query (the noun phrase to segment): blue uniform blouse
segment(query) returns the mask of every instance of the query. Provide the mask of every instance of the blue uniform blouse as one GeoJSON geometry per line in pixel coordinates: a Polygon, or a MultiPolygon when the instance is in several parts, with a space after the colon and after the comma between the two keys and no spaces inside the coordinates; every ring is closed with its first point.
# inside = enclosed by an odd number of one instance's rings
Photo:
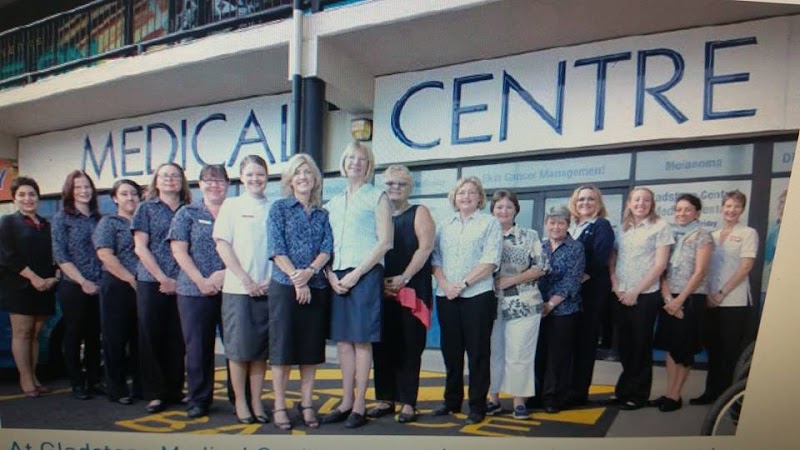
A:
{"type": "MultiPolygon", "coordinates": [[[[203,277],[208,277],[215,272],[225,268],[224,264],[216,251],[216,244],[212,237],[212,233],[214,225],[214,217],[202,201],[185,206],[177,211],[172,221],[167,237],[168,241],[180,241],[188,243],[188,252],[195,265],[203,277]]],[[[177,279],[177,294],[187,296],[203,296],[197,286],[184,271],[180,270],[177,279]]]]}
{"type": "MultiPolygon", "coordinates": [[[[99,220],[99,216],[87,216],[81,213],[70,214],[62,210],[53,217],[51,226],[52,236],[53,257],[56,264],[72,263],[84,278],[95,283],[99,281],[102,271],[102,265],[91,244],[92,235],[99,220]]],[[[63,279],[75,282],[65,274],[63,279]]]]}
{"type": "MultiPolygon", "coordinates": [[[[293,196],[276,201],[269,212],[268,227],[268,255],[271,260],[278,255],[286,255],[297,269],[307,268],[319,254],[325,253],[330,254],[333,250],[333,239],[328,212],[324,209],[314,206],[308,215],[302,204],[293,196]]],[[[290,278],[275,264],[272,278],[277,282],[284,285],[292,285],[290,278]]],[[[309,286],[317,289],[326,287],[327,283],[321,270],[309,280],[309,286]]]]}
{"type": "Polygon", "coordinates": [[[92,236],[95,251],[101,248],[109,248],[127,270],[135,276],[137,265],[139,261],[134,251],[134,242],[129,219],[118,215],[114,215],[104,217],[100,220],[92,236]]]}
{"type": "Polygon", "coordinates": [[[564,300],[559,303],[550,314],[557,316],[568,315],[581,311],[582,307],[581,290],[581,282],[585,267],[585,255],[583,245],[568,235],[555,250],[551,249],[550,241],[545,239],[542,244],[549,268],[548,273],[540,279],[539,286],[545,302],[555,295],[561,296],[564,300]]]}
{"type": "MultiPolygon", "coordinates": [[[[167,277],[176,278],[179,272],[179,267],[173,257],[169,243],[166,238],[173,218],[175,214],[169,206],[156,197],[140,203],[133,217],[131,227],[132,231],[140,231],[149,234],[149,248],[159,266],[167,277]]],[[[158,282],[147,270],[140,260],[137,266],[137,279],[141,281],[158,282]]]]}

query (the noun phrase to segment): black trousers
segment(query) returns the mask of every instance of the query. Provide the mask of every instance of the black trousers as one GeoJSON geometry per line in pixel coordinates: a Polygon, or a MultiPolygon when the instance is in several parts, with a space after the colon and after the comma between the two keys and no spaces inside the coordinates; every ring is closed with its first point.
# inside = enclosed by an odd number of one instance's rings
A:
{"type": "Polygon", "coordinates": [[[133,382],[133,394],[141,397],[141,385],[138,374],[138,341],[136,297],[136,291],[127,283],[117,278],[108,272],[104,272],[100,282],[100,315],[101,319],[103,358],[109,398],[115,399],[132,395],[128,387],[126,376],[131,375],[133,382]]]}
{"type": "Polygon", "coordinates": [[[704,325],[705,341],[708,354],[708,371],[706,381],[705,393],[715,398],[731,385],[735,366],[742,351],[752,339],[748,332],[753,311],[752,306],[743,306],[741,307],[718,307],[706,309],[704,325]]]}
{"type": "Polygon", "coordinates": [[[184,381],[184,358],[185,350],[182,336],[176,296],[159,293],[159,283],[153,282],[137,281],[137,303],[140,365],[143,393],[143,398],[148,401],[158,399],[169,402],[178,402],[183,398],[182,389],[184,381]]]}
{"type": "Polygon", "coordinates": [[[188,394],[188,402],[190,406],[208,407],[212,403],[214,384],[215,358],[215,348],[216,332],[221,323],[221,294],[213,296],[187,296],[179,295],[177,299],[183,338],[186,351],[186,363],[188,394]]]}
{"type": "Polygon", "coordinates": [[[623,370],[616,385],[615,394],[622,401],[632,401],[638,403],[643,403],[647,401],[650,395],[652,380],[652,358],[654,325],[659,312],[663,304],[660,292],[656,291],[652,293],[642,294],[638,297],[636,306],[626,306],[617,302],[617,325],[619,340],[619,355],[623,370]]]}
{"type": "Polygon", "coordinates": [[[598,337],[604,327],[603,318],[607,316],[607,311],[611,284],[609,279],[606,277],[597,279],[591,278],[584,283],[581,291],[583,312],[579,316],[579,323],[577,327],[574,345],[574,353],[571,374],[570,396],[577,401],[583,402],[587,400],[592,379],[596,357],[598,337]]]}
{"type": "Polygon", "coordinates": [[[570,371],[573,361],[575,345],[578,334],[578,328],[582,321],[581,313],[559,316],[549,315],[542,319],[540,335],[537,346],[535,366],[537,386],[537,397],[541,399],[543,406],[553,406],[561,408],[570,386],[570,371]]]}
{"type": "Polygon", "coordinates": [[[58,296],[61,303],[64,327],[63,352],[66,367],[72,387],[89,387],[97,384],[100,380],[100,324],[99,295],[86,295],[79,285],[70,281],[64,280],[59,283],[58,290],[58,296]],[[81,348],[83,344],[83,358],[81,358],[81,348]]]}
{"type": "Polygon", "coordinates": [[[390,402],[398,402],[415,407],[417,399],[421,361],[421,356],[426,344],[427,331],[424,325],[413,315],[409,309],[404,307],[395,299],[383,298],[383,305],[382,337],[380,343],[373,343],[374,381],[376,396],[378,400],[390,402]]]}
{"type": "Polygon", "coordinates": [[[448,300],[444,297],[437,297],[437,310],[441,334],[441,349],[446,369],[446,383],[444,395],[444,402],[447,407],[456,410],[460,410],[464,391],[464,354],[466,350],[469,363],[469,411],[485,415],[487,396],[490,384],[490,341],[492,328],[497,312],[497,301],[494,292],[490,291],[468,298],[459,298],[448,300]]]}

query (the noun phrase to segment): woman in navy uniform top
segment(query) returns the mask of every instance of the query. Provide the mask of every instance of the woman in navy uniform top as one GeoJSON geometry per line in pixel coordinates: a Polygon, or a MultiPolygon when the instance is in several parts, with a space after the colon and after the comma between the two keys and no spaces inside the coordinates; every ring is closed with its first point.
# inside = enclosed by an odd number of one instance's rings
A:
{"type": "Polygon", "coordinates": [[[104,269],[99,283],[101,326],[103,334],[103,356],[109,400],[127,405],[132,403],[132,397],[141,395],[141,387],[138,375],[138,343],[136,303],[136,280],[135,276],[138,259],[133,251],[133,237],[130,231],[130,221],[140,202],[142,188],[132,180],[122,179],[114,183],[110,195],[117,207],[117,213],[102,218],[95,229],[93,236],[94,247],[104,269]],[[133,395],[128,388],[127,375],[133,375],[133,395]]]}
{"type": "Polygon", "coordinates": [[[47,317],[55,313],[55,303],[54,288],[57,282],[55,265],[53,261],[50,224],[37,213],[39,201],[39,186],[33,179],[21,176],[12,181],[10,189],[17,212],[3,216],[0,220],[0,309],[8,311],[11,328],[11,348],[15,363],[20,375],[20,387],[26,396],[34,398],[51,391],[38,381],[35,371],[38,357],[39,343],[38,338],[47,317]]]}
{"type": "Polygon", "coordinates": [[[183,398],[182,390],[184,379],[184,343],[181,333],[176,294],[176,280],[179,270],[166,237],[176,211],[182,206],[191,202],[191,193],[182,168],[175,163],[165,163],[158,167],[148,188],[145,201],[141,203],[132,220],[136,256],[140,257],[137,269],[137,307],[139,327],[139,340],[140,366],[144,399],[149,401],[146,410],[150,413],[162,412],[168,403],[181,403],[183,398]]]}
{"type": "Polygon", "coordinates": [[[608,265],[611,253],[614,247],[615,235],[610,223],[606,218],[607,213],[600,190],[594,186],[584,185],[575,189],[569,201],[568,207],[573,220],[569,232],[572,238],[583,244],[585,251],[585,273],[581,287],[582,311],[579,317],[579,325],[575,341],[574,360],[572,365],[571,388],[565,400],[566,404],[574,406],[587,404],[594,367],[599,332],[604,328],[602,321],[610,308],[609,295],[612,291],[608,265]]]}
{"type": "Polygon", "coordinates": [[[225,274],[224,265],[216,250],[216,244],[212,237],[214,221],[226,196],[229,182],[224,165],[208,165],[201,169],[199,186],[202,194],[202,200],[183,207],[176,213],[167,237],[175,259],[181,268],[177,281],[178,308],[186,353],[188,395],[188,417],[193,418],[207,416],[213,398],[214,376],[214,352],[217,326],[221,323],[221,292],[225,274]]]}
{"type": "Polygon", "coordinates": [[[100,218],[96,191],[92,181],[84,171],[76,170],[68,173],[62,189],[63,209],[54,216],[52,227],[53,255],[64,276],[58,287],[58,296],[61,303],[64,321],[64,353],[65,363],[72,387],[72,396],[77,399],[89,399],[94,394],[105,393],[96,386],[100,379],[100,341],[99,282],[102,271],[102,266],[92,246],[88,244],[100,218]]]}
{"type": "Polygon", "coordinates": [[[285,198],[276,201],[270,210],[268,224],[268,254],[276,266],[270,286],[269,339],[275,397],[273,423],[282,430],[291,429],[291,423],[286,412],[285,396],[291,365],[299,365],[301,381],[301,400],[296,404],[306,426],[316,428],[320,424],[312,404],[316,366],[325,361],[325,342],[328,332],[329,289],[321,270],[328,262],[333,249],[333,238],[327,211],[321,208],[322,176],[316,164],[308,155],[298,154],[289,159],[282,175],[281,184],[285,198]]]}

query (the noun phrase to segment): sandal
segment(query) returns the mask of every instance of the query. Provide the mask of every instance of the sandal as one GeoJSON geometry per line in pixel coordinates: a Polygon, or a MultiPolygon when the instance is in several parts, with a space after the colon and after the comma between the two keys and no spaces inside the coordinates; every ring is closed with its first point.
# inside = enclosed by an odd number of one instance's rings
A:
{"type": "Polygon", "coordinates": [[[311,428],[319,428],[319,420],[313,406],[302,406],[302,404],[298,403],[297,408],[300,413],[303,420],[305,426],[311,428]],[[307,420],[305,416],[305,410],[311,410],[313,415],[313,419],[307,420]]]}
{"type": "Polygon", "coordinates": [[[273,418],[272,422],[275,427],[283,431],[288,431],[292,429],[292,424],[287,412],[286,408],[281,408],[279,409],[274,409],[272,413],[273,413],[273,418]],[[282,412],[286,415],[287,420],[281,422],[277,420],[276,414],[282,412]]]}

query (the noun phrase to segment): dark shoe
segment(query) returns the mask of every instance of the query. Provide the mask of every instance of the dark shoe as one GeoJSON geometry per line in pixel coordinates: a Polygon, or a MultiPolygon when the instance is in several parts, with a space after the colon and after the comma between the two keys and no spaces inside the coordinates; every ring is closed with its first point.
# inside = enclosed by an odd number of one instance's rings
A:
{"type": "Polygon", "coordinates": [[[159,400],[154,400],[150,402],[149,402],[147,406],[146,407],[146,412],[153,414],[161,412],[165,410],[166,409],[166,405],[163,401],[159,400]]]}
{"type": "Polygon", "coordinates": [[[395,413],[395,403],[382,403],[378,406],[373,408],[366,413],[366,416],[370,418],[378,418],[395,413]]]}
{"type": "Polygon", "coordinates": [[[34,388],[40,393],[38,394],[48,394],[52,392],[50,388],[47,387],[42,385],[39,385],[34,388]]]}
{"type": "MultiPolygon", "coordinates": [[[[83,400],[87,400],[92,398],[92,397],[87,391],[85,388],[78,386],[72,388],[72,390],[71,394],[74,399],[83,400]]],[[[37,393],[38,395],[38,391],[36,391],[37,393]]]]}
{"type": "Polygon", "coordinates": [[[497,415],[502,413],[502,408],[500,404],[499,403],[487,402],[486,409],[486,415],[493,416],[497,415]]]}
{"type": "Polygon", "coordinates": [[[715,399],[715,397],[707,393],[704,393],[700,396],[689,400],[690,405],[707,405],[713,403],[715,399]]]}
{"type": "MultiPolygon", "coordinates": [[[[273,410],[273,425],[278,429],[284,431],[288,431],[292,429],[292,424],[290,420],[287,412],[285,408],[281,408],[273,410]],[[283,412],[286,417],[286,421],[280,421],[276,418],[276,414],[282,412],[283,412]]],[[[267,423],[269,419],[264,416],[256,416],[256,420],[261,423],[267,423]],[[263,418],[267,420],[263,422],[261,420],[263,418]]]]}
{"type": "Polygon", "coordinates": [[[349,409],[345,411],[342,411],[338,409],[334,409],[334,410],[327,414],[323,416],[321,421],[323,424],[338,423],[347,420],[353,409],[349,409]]]}
{"type": "Polygon", "coordinates": [[[470,412],[466,420],[467,425],[468,424],[476,424],[480,423],[485,419],[485,415],[481,413],[474,412],[470,412]]]}
{"type": "Polygon", "coordinates": [[[209,411],[206,407],[195,405],[188,408],[187,413],[188,418],[197,418],[207,416],[209,415],[209,411]]]}
{"type": "Polygon", "coordinates": [[[641,409],[644,405],[643,403],[637,402],[632,400],[628,400],[620,404],[619,407],[621,410],[625,410],[628,411],[641,409]]]}
{"type": "Polygon", "coordinates": [[[40,397],[41,393],[38,389],[34,388],[33,390],[27,391],[22,391],[25,396],[29,398],[36,398],[40,397]]]}
{"type": "Polygon", "coordinates": [[[87,391],[90,395],[97,396],[103,396],[107,395],[107,393],[105,389],[99,385],[90,385],[92,386],[88,387],[87,391]]]}
{"type": "Polygon", "coordinates": [[[513,418],[519,420],[526,420],[530,419],[530,417],[527,408],[523,405],[518,405],[514,407],[513,416],[513,418]]]}
{"type": "Polygon", "coordinates": [[[682,399],[674,400],[666,397],[659,407],[660,412],[670,412],[678,410],[682,407],[682,399]]]}
{"type": "Polygon", "coordinates": [[[660,407],[664,402],[667,398],[666,396],[661,396],[656,399],[652,400],[651,400],[647,402],[647,406],[652,407],[660,407]]]}
{"type": "Polygon", "coordinates": [[[109,398],[110,401],[124,405],[130,405],[133,403],[133,399],[131,397],[127,396],[122,396],[124,397],[114,398],[109,398]]]}
{"type": "Polygon", "coordinates": [[[443,416],[448,415],[455,412],[460,412],[460,409],[452,408],[451,408],[446,405],[440,405],[440,406],[433,410],[432,413],[433,416],[443,416]]]}
{"type": "Polygon", "coordinates": [[[544,409],[545,413],[550,414],[555,414],[560,412],[561,410],[558,406],[554,405],[546,405],[544,409]]]}
{"type": "Polygon", "coordinates": [[[400,412],[396,417],[396,421],[399,423],[404,424],[413,422],[417,422],[418,417],[416,409],[415,411],[409,414],[410,413],[406,413],[400,412]]]}
{"type": "Polygon", "coordinates": [[[237,416],[237,421],[242,424],[251,424],[255,423],[255,420],[253,416],[248,416],[244,418],[241,418],[237,416]]]}
{"type": "Polygon", "coordinates": [[[311,428],[318,428],[320,424],[319,419],[313,406],[304,406],[303,407],[301,403],[297,403],[297,408],[300,413],[303,420],[305,426],[311,428]],[[313,418],[309,420],[306,419],[305,414],[305,410],[312,410],[313,418]]]}
{"type": "Polygon", "coordinates": [[[360,427],[366,424],[367,420],[365,416],[356,412],[352,412],[347,418],[345,422],[345,427],[351,429],[360,427]]]}
{"type": "Polygon", "coordinates": [[[623,403],[620,399],[614,396],[613,396],[606,399],[602,399],[597,402],[602,406],[615,406],[620,404],[623,403]]]}

